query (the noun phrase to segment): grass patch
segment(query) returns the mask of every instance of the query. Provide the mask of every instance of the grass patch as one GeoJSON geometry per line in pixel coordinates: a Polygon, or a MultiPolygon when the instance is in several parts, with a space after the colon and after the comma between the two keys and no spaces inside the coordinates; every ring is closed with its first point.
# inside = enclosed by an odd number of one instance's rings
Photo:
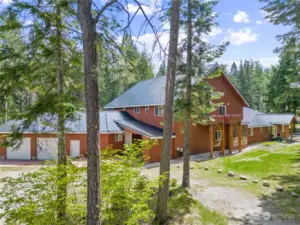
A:
{"type": "Polygon", "coordinates": [[[215,211],[210,210],[202,205],[201,203],[193,199],[187,189],[181,187],[175,186],[170,189],[171,196],[168,203],[169,205],[169,214],[171,219],[169,223],[171,225],[185,225],[183,224],[190,225],[195,225],[199,224],[204,225],[224,225],[228,224],[226,217],[219,213],[215,211]]]}
{"type": "Polygon", "coordinates": [[[277,213],[297,214],[300,210],[299,200],[291,196],[290,193],[293,192],[300,194],[300,145],[272,145],[266,150],[264,144],[260,149],[245,153],[204,162],[196,163],[197,167],[203,168],[205,166],[209,166],[209,171],[200,170],[192,176],[202,179],[209,179],[215,186],[225,186],[247,190],[256,195],[261,199],[263,208],[264,206],[268,212],[270,205],[277,210],[277,213]],[[261,182],[266,179],[271,185],[269,188],[263,187],[261,182]],[[275,192],[275,186],[284,186],[284,192],[275,192]],[[233,178],[228,178],[227,173],[228,171],[233,171],[237,175],[233,178]],[[248,181],[241,181],[238,176],[243,174],[248,177],[248,181]],[[222,168],[224,172],[221,174],[217,173],[218,168],[222,168]],[[255,184],[251,181],[254,179],[259,180],[258,184],[255,184]]]}

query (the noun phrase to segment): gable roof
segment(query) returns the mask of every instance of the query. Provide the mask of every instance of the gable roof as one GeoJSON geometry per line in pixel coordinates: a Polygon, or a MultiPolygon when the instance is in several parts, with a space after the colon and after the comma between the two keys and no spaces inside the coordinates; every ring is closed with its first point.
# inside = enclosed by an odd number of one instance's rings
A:
{"type": "MultiPolygon", "coordinates": [[[[104,111],[99,113],[100,133],[124,133],[124,126],[139,133],[150,138],[157,138],[163,136],[163,130],[160,128],[152,126],[143,122],[137,120],[128,113],[127,112],[111,111],[104,111]]],[[[57,120],[55,116],[45,116],[40,118],[30,126],[30,127],[23,131],[23,133],[57,133],[56,123],[56,119],[57,120]]],[[[67,122],[66,127],[67,133],[86,133],[86,116],[84,112],[77,112],[76,119],[67,122]]],[[[13,127],[21,125],[22,121],[11,120],[6,123],[0,126],[0,133],[11,133],[13,127]]]]}
{"type": "MultiPolygon", "coordinates": [[[[157,77],[143,81],[139,82],[119,96],[107,104],[104,108],[105,109],[121,108],[128,107],[150,106],[159,105],[164,105],[165,101],[165,92],[166,76],[160,76],[162,77],[157,77]]],[[[222,74],[228,82],[235,92],[243,101],[245,106],[249,105],[224,72],[222,74]]],[[[205,74],[209,74],[213,71],[220,67],[217,63],[212,65],[208,66],[207,71],[205,74]]],[[[177,79],[183,76],[176,76],[176,80],[177,79]]]]}
{"type": "Polygon", "coordinates": [[[270,114],[264,113],[244,106],[243,111],[243,119],[242,123],[247,124],[248,124],[248,127],[261,127],[270,126],[276,124],[288,125],[295,119],[295,115],[293,114],[270,114]]]}

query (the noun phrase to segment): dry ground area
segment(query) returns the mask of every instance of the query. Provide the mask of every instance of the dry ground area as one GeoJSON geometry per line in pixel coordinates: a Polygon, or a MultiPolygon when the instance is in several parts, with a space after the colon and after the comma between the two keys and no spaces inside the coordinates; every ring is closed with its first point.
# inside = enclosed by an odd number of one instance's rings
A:
{"type": "MultiPolygon", "coordinates": [[[[291,191],[300,194],[300,145],[287,145],[270,143],[259,146],[255,150],[233,156],[226,157],[213,160],[192,163],[191,176],[191,189],[189,190],[193,197],[209,209],[214,210],[226,216],[229,224],[252,224],[275,225],[289,225],[300,224],[300,198],[295,198],[290,195],[291,191]],[[284,192],[276,192],[275,187],[279,185],[285,188],[284,192]],[[269,180],[271,187],[266,187],[262,186],[263,180],[269,180]],[[227,175],[229,170],[235,171],[235,177],[231,178],[227,175]],[[247,181],[240,180],[239,175],[247,175],[247,181]],[[219,168],[223,168],[223,173],[218,173],[219,168]],[[254,184],[252,179],[257,179],[258,183],[254,184]],[[208,166],[208,170],[204,169],[208,166]]],[[[182,177],[182,162],[171,166],[171,179],[176,179],[180,185],[182,177]]],[[[145,173],[148,177],[153,178],[159,174],[159,168],[145,169],[145,173]]]]}

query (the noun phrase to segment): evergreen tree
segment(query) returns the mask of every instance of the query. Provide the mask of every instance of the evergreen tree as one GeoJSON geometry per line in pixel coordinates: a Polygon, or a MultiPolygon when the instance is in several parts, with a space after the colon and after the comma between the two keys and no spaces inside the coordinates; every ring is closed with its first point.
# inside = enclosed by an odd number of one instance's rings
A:
{"type": "Polygon", "coordinates": [[[161,63],[156,76],[158,77],[163,76],[167,75],[166,74],[166,64],[164,59],[162,63],[161,63]]]}
{"type": "Polygon", "coordinates": [[[190,0],[187,2],[183,2],[182,5],[181,27],[186,30],[187,38],[180,44],[180,61],[179,68],[180,74],[186,75],[178,79],[176,103],[175,108],[177,120],[184,120],[184,161],[182,187],[189,187],[189,169],[190,135],[191,124],[204,124],[211,120],[210,113],[215,111],[215,105],[211,103],[214,96],[213,90],[205,80],[209,78],[204,76],[206,71],[206,66],[218,57],[222,55],[225,50],[228,43],[225,43],[219,46],[212,45],[203,40],[204,36],[209,34],[212,28],[217,25],[215,21],[216,16],[213,12],[213,8],[219,1],[200,1],[190,0]],[[194,81],[192,84],[192,78],[194,81]]]}
{"type": "Polygon", "coordinates": [[[233,62],[232,66],[231,64],[230,75],[233,76],[235,78],[236,78],[238,74],[238,70],[237,66],[235,62],[233,62]]]}
{"type": "MultiPolygon", "coordinates": [[[[20,46],[11,45],[9,47],[11,51],[6,51],[2,59],[1,68],[1,78],[5,78],[0,81],[3,88],[1,95],[6,98],[12,97],[15,98],[16,91],[21,93],[25,91],[29,93],[38,93],[38,98],[31,105],[19,106],[23,109],[15,112],[14,118],[22,120],[21,125],[16,128],[15,132],[8,137],[7,140],[12,140],[11,144],[17,141],[16,137],[21,138],[22,132],[32,125],[32,123],[38,120],[47,120],[45,115],[55,115],[55,120],[56,124],[50,123],[57,130],[58,144],[58,169],[60,172],[57,177],[58,181],[64,180],[67,175],[65,168],[66,162],[65,137],[65,124],[67,120],[73,118],[76,106],[73,96],[71,94],[76,89],[72,83],[78,75],[79,55],[76,49],[76,43],[74,37],[68,35],[65,30],[62,17],[64,17],[64,21],[71,20],[73,14],[68,2],[62,1],[49,1],[48,0],[35,2],[21,1],[15,1],[9,6],[3,10],[2,15],[1,30],[5,32],[12,32],[16,31],[22,33],[20,41],[24,43],[20,46]],[[34,21],[31,25],[27,25],[22,22],[27,13],[34,21]],[[18,58],[12,63],[7,63],[7,58],[18,58]],[[13,54],[19,52],[19,58],[13,54]]],[[[57,224],[64,224],[66,220],[66,205],[67,189],[66,185],[62,182],[57,191],[57,224]]],[[[7,45],[3,48],[7,50],[7,45]]]]}

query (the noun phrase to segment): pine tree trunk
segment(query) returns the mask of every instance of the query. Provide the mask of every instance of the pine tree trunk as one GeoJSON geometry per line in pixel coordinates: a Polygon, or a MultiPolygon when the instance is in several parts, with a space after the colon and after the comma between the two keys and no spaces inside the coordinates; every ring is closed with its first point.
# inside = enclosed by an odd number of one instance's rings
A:
{"type": "Polygon", "coordinates": [[[190,186],[190,136],[191,114],[191,93],[192,63],[192,34],[191,13],[191,0],[188,0],[188,5],[187,26],[187,66],[186,87],[186,105],[185,112],[184,133],[184,139],[183,160],[183,170],[182,187],[186,187],[189,188],[190,186]]]}
{"type": "Polygon", "coordinates": [[[158,193],[157,212],[157,220],[159,224],[163,224],[167,221],[168,215],[168,209],[169,183],[170,160],[172,144],[172,137],[173,115],[174,93],[177,58],[178,40],[179,26],[180,0],[172,0],[171,20],[169,50],[168,57],[168,61],[166,81],[165,104],[164,126],[163,129],[163,143],[161,155],[160,166],[160,175],[166,175],[166,178],[159,187],[158,193]]]}
{"type": "MultiPolygon", "coordinates": [[[[58,112],[58,131],[57,135],[58,139],[58,179],[57,202],[57,214],[58,224],[66,224],[66,207],[67,185],[65,181],[67,174],[64,166],[66,165],[66,160],[65,137],[65,117],[63,109],[58,112]]],[[[62,48],[62,36],[61,27],[62,29],[61,22],[61,10],[59,5],[57,3],[56,8],[56,43],[57,65],[57,80],[58,92],[61,98],[64,93],[63,82],[63,71],[62,48]]]]}
{"type": "Polygon", "coordinates": [[[78,0],[77,2],[78,18],[81,28],[83,40],[84,68],[85,92],[86,109],[87,131],[87,177],[88,181],[87,200],[87,225],[100,225],[100,162],[99,149],[100,145],[99,134],[99,96],[97,76],[96,67],[97,69],[96,35],[96,24],[92,16],[92,0],[78,0]]]}

